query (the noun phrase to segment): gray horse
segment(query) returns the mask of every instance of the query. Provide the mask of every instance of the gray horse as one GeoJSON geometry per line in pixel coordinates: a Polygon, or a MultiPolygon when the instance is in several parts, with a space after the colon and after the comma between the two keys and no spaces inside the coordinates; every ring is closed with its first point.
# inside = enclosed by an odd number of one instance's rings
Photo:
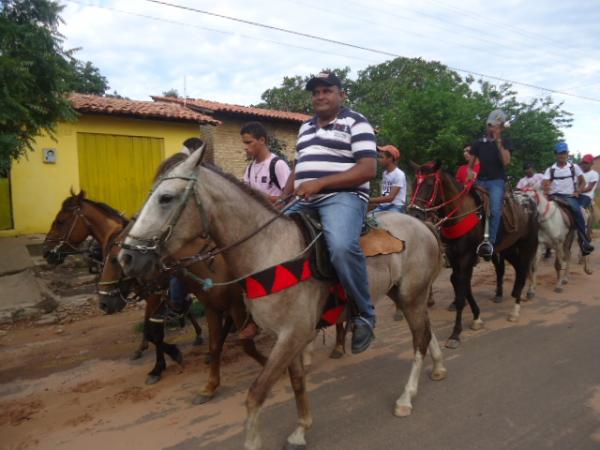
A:
{"type": "MultiPolygon", "coordinates": [[[[234,177],[213,166],[201,163],[204,151],[197,151],[156,184],[119,254],[119,261],[128,275],[141,278],[151,273],[161,259],[173,254],[199,237],[207,235],[221,248],[231,273],[240,279],[303,255],[306,245],[302,232],[291,219],[280,217],[278,211],[260,194],[250,189],[234,177]],[[271,222],[259,233],[243,240],[267,222],[271,222]]],[[[245,449],[254,450],[261,448],[258,418],[267,395],[284,370],[288,369],[297,405],[298,425],[287,439],[284,449],[306,449],[305,432],[312,424],[305,384],[303,351],[316,335],[317,326],[332,284],[310,278],[285,290],[245,302],[258,326],[276,336],[276,341],[263,369],[248,391],[245,449]]],[[[447,374],[438,342],[430,327],[427,309],[427,302],[432,285],[441,268],[441,254],[438,239],[423,223],[407,215],[391,213],[379,216],[382,226],[407,244],[404,252],[368,258],[369,282],[372,298],[377,300],[387,295],[402,309],[413,336],[414,357],[408,381],[403,392],[396,402],[394,412],[398,416],[410,415],[425,354],[429,350],[433,361],[432,380],[443,380],[447,374]]]]}

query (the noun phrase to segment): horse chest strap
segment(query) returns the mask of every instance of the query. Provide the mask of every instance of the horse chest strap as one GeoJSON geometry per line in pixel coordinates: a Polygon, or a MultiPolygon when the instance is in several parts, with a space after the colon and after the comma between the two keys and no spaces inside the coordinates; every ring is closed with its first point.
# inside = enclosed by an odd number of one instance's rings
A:
{"type": "Polygon", "coordinates": [[[465,235],[471,231],[480,221],[479,217],[474,213],[473,213],[463,218],[454,225],[444,226],[441,229],[441,233],[444,238],[451,239],[456,239],[461,237],[465,235]]]}
{"type": "Polygon", "coordinates": [[[294,286],[301,282],[309,279],[313,276],[308,258],[286,262],[269,268],[254,274],[246,278],[242,283],[248,299],[255,299],[279,292],[294,286]]]}

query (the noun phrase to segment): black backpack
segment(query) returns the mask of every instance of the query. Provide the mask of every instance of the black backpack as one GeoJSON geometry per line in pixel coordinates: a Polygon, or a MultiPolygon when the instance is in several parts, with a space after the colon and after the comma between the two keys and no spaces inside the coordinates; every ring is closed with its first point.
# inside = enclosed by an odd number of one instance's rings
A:
{"type": "Polygon", "coordinates": [[[571,162],[570,165],[570,175],[568,176],[556,177],[555,174],[555,168],[553,167],[550,168],[550,182],[552,182],[556,179],[559,180],[571,178],[573,183],[574,191],[577,191],[577,187],[575,179],[575,171],[574,166],[571,162]]]}
{"type": "MultiPolygon", "coordinates": [[[[276,165],[278,161],[283,159],[277,156],[274,156],[270,162],[269,167],[269,187],[275,185],[278,189],[282,190],[284,188],[280,184],[277,178],[275,170],[276,165]]],[[[247,166],[246,175],[247,179],[251,179],[250,178],[251,167],[254,165],[254,161],[247,166]]]]}

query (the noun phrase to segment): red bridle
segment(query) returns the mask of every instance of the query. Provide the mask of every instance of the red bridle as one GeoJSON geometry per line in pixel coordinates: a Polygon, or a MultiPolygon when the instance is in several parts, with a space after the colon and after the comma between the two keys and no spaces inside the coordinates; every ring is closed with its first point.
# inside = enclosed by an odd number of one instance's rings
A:
{"type": "Polygon", "coordinates": [[[451,205],[456,202],[458,202],[452,210],[443,218],[437,223],[440,224],[454,217],[458,211],[468,192],[470,192],[475,180],[468,181],[460,192],[450,199],[446,200],[446,195],[443,186],[441,170],[438,169],[437,171],[427,174],[418,171],[415,190],[412,194],[409,208],[413,208],[418,209],[424,212],[435,212],[446,206],[451,205]],[[428,200],[424,200],[417,197],[426,179],[434,177],[434,183],[432,195],[428,200]],[[417,201],[424,203],[425,207],[416,205],[417,201]],[[441,200],[438,204],[438,193],[441,200]]]}

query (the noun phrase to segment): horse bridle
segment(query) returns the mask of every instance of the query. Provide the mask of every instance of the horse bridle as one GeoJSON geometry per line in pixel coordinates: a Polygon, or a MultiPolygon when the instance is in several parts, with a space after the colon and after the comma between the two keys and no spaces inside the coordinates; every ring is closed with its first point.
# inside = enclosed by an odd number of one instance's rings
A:
{"type": "Polygon", "coordinates": [[[128,237],[140,243],[128,244],[124,242],[120,244],[121,248],[138,252],[144,254],[150,252],[158,254],[171,237],[173,229],[177,223],[192,193],[203,223],[203,229],[200,237],[206,239],[208,238],[209,223],[208,218],[194,187],[198,178],[197,172],[189,175],[163,177],[158,180],[151,191],[150,196],[155,191],[162,182],[167,180],[176,179],[187,181],[184,192],[179,201],[168,222],[162,226],[156,235],[150,238],[145,238],[139,237],[129,234],[128,237]]]}
{"type": "MultiPolygon", "coordinates": [[[[123,249],[134,251],[144,254],[150,252],[160,255],[160,251],[170,238],[173,230],[181,215],[192,192],[193,192],[194,200],[201,217],[203,229],[200,238],[205,239],[209,239],[209,222],[208,217],[195,189],[196,182],[198,181],[198,172],[192,174],[177,176],[177,175],[162,177],[155,184],[150,195],[154,192],[163,181],[174,179],[185,180],[187,182],[184,193],[167,223],[161,227],[158,233],[151,238],[147,238],[137,237],[131,234],[127,236],[138,242],[151,244],[150,245],[128,244],[124,242],[120,244],[123,249]]],[[[187,266],[197,262],[211,260],[216,256],[243,243],[256,235],[276,220],[284,215],[285,211],[295,204],[299,200],[296,198],[277,214],[252,232],[231,244],[221,248],[214,248],[208,251],[202,250],[197,254],[187,257],[182,258],[170,267],[163,265],[161,269],[164,271],[187,266]]]]}
{"type": "Polygon", "coordinates": [[[88,219],[84,215],[80,206],[76,206],[71,210],[66,210],[74,212],[74,218],[68,231],[61,238],[46,238],[46,242],[51,243],[57,243],[53,248],[49,250],[49,253],[59,256],[66,256],[76,254],[85,253],[70,242],[71,235],[72,235],[79,220],[83,221],[86,226],[91,229],[91,224],[88,219]],[[61,251],[63,246],[67,245],[71,251],[61,251]]]}
{"type": "Polygon", "coordinates": [[[457,216],[456,214],[466,197],[473,187],[475,180],[468,181],[460,192],[453,197],[447,200],[443,187],[441,173],[439,169],[434,172],[425,174],[417,170],[417,181],[415,189],[411,196],[411,200],[407,209],[415,209],[427,215],[431,213],[436,217],[437,221],[435,225],[439,226],[451,219],[457,219],[476,212],[482,208],[479,206],[472,211],[457,216]],[[429,200],[424,200],[417,197],[418,194],[426,180],[431,177],[435,177],[432,195],[429,200]],[[458,204],[449,213],[440,219],[437,212],[444,207],[452,204],[458,201],[458,204]],[[416,204],[417,200],[426,204],[424,207],[416,204]],[[435,204],[438,199],[438,193],[441,198],[441,203],[435,204]]]}

